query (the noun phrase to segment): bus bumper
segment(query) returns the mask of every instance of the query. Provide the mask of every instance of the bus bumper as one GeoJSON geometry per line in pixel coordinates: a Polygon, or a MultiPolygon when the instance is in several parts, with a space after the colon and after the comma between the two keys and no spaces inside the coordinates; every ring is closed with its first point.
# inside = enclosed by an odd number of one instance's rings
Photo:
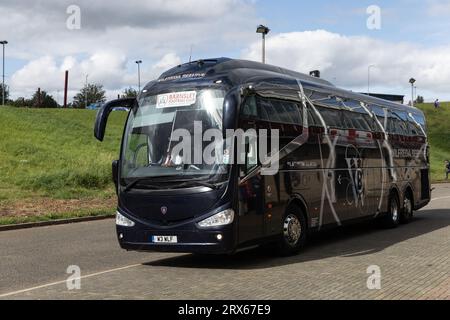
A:
{"type": "Polygon", "coordinates": [[[182,227],[173,229],[149,227],[138,225],[131,227],[127,227],[117,226],[117,235],[121,248],[132,251],[155,252],[197,253],[204,254],[230,254],[234,252],[235,247],[234,238],[233,225],[223,227],[219,229],[207,230],[197,228],[196,223],[192,222],[182,227]],[[152,238],[160,236],[176,238],[178,243],[155,243],[152,238]]]}

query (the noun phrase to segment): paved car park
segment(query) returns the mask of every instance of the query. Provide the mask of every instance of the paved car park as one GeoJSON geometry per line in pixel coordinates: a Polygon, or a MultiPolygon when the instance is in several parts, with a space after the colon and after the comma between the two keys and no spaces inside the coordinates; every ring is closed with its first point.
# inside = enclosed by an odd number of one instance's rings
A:
{"type": "Polygon", "coordinates": [[[113,220],[82,223],[25,230],[0,232],[0,298],[5,299],[273,299],[450,299],[450,185],[436,185],[432,203],[416,214],[413,222],[392,230],[379,229],[373,222],[326,232],[313,237],[308,246],[301,254],[291,257],[278,257],[263,249],[254,249],[230,257],[198,256],[186,254],[147,253],[125,252],[119,248],[115,236],[113,220]],[[79,283],[73,278],[79,268],[81,279],[79,283]]]}

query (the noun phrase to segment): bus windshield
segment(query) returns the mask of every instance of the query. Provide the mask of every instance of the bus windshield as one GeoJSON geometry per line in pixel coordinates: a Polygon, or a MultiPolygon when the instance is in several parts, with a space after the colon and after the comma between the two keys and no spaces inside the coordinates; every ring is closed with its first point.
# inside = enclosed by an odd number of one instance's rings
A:
{"type": "Polygon", "coordinates": [[[202,159],[199,163],[194,161],[195,150],[203,149],[212,142],[203,142],[203,134],[206,130],[213,129],[222,130],[222,121],[223,105],[225,94],[224,90],[207,88],[172,92],[156,95],[141,96],[137,105],[132,109],[127,123],[122,152],[121,182],[124,186],[134,181],[147,178],[153,182],[157,181],[163,183],[184,181],[193,179],[217,183],[225,181],[227,172],[227,166],[218,162],[206,164],[202,159]],[[174,141],[173,135],[179,128],[185,132],[182,139],[188,142],[189,150],[182,149],[181,156],[174,156],[174,147],[181,141],[174,141]],[[191,161],[186,161],[185,152],[191,156],[191,161]],[[198,123],[201,123],[201,131],[198,132],[198,123]],[[195,139],[200,132],[200,141],[195,139]]]}

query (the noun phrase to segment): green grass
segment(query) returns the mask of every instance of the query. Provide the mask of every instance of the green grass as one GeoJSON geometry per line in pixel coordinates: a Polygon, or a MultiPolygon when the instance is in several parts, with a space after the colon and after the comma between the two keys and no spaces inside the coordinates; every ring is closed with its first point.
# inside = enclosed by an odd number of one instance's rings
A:
{"type": "Polygon", "coordinates": [[[86,209],[63,213],[48,213],[40,215],[26,216],[14,216],[0,217],[0,226],[9,225],[29,223],[43,222],[57,220],[66,219],[70,219],[84,217],[114,216],[115,209],[111,208],[109,209],[104,209],[92,210],[86,209]]]}
{"type": "MultiPolygon", "coordinates": [[[[11,203],[19,203],[24,199],[46,198],[53,199],[78,199],[109,198],[115,196],[111,179],[111,161],[118,158],[122,133],[126,115],[122,112],[115,112],[110,116],[104,143],[99,143],[93,136],[93,128],[96,112],[88,110],[32,109],[20,109],[9,107],[0,107],[0,208],[11,203]]],[[[432,104],[424,104],[417,106],[426,113],[431,149],[432,178],[435,183],[444,179],[444,160],[450,159],[450,103],[442,103],[441,109],[435,110],[432,104]]],[[[54,214],[46,212],[37,215],[0,217],[0,224],[6,224],[49,220],[90,215],[97,215],[111,212],[112,208],[98,209],[90,209],[84,208],[75,212],[54,214]]]]}
{"type": "Polygon", "coordinates": [[[0,115],[0,203],[15,201],[25,198],[42,197],[48,197],[58,199],[73,199],[99,197],[108,197],[113,195],[111,177],[111,161],[119,157],[120,141],[126,116],[124,112],[115,112],[110,117],[104,143],[97,142],[93,135],[93,128],[96,112],[89,110],[35,109],[20,109],[8,107],[1,107],[0,115]]]}
{"type": "Polygon", "coordinates": [[[439,182],[443,181],[445,177],[444,162],[446,160],[450,160],[450,102],[441,103],[441,109],[435,109],[432,103],[418,105],[418,108],[424,111],[427,119],[428,132],[431,151],[431,168],[432,180],[435,182],[439,182]]]}

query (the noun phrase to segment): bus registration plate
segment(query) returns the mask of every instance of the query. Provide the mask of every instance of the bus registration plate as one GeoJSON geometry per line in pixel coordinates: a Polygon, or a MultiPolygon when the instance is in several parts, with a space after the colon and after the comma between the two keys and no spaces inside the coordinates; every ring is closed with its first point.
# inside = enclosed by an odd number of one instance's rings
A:
{"type": "Polygon", "coordinates": [[[158,243],[173,244],[178,243],[178,241],[177,236],[153,236],[152,238],[152,242],[154,243],[158,243]]]}

